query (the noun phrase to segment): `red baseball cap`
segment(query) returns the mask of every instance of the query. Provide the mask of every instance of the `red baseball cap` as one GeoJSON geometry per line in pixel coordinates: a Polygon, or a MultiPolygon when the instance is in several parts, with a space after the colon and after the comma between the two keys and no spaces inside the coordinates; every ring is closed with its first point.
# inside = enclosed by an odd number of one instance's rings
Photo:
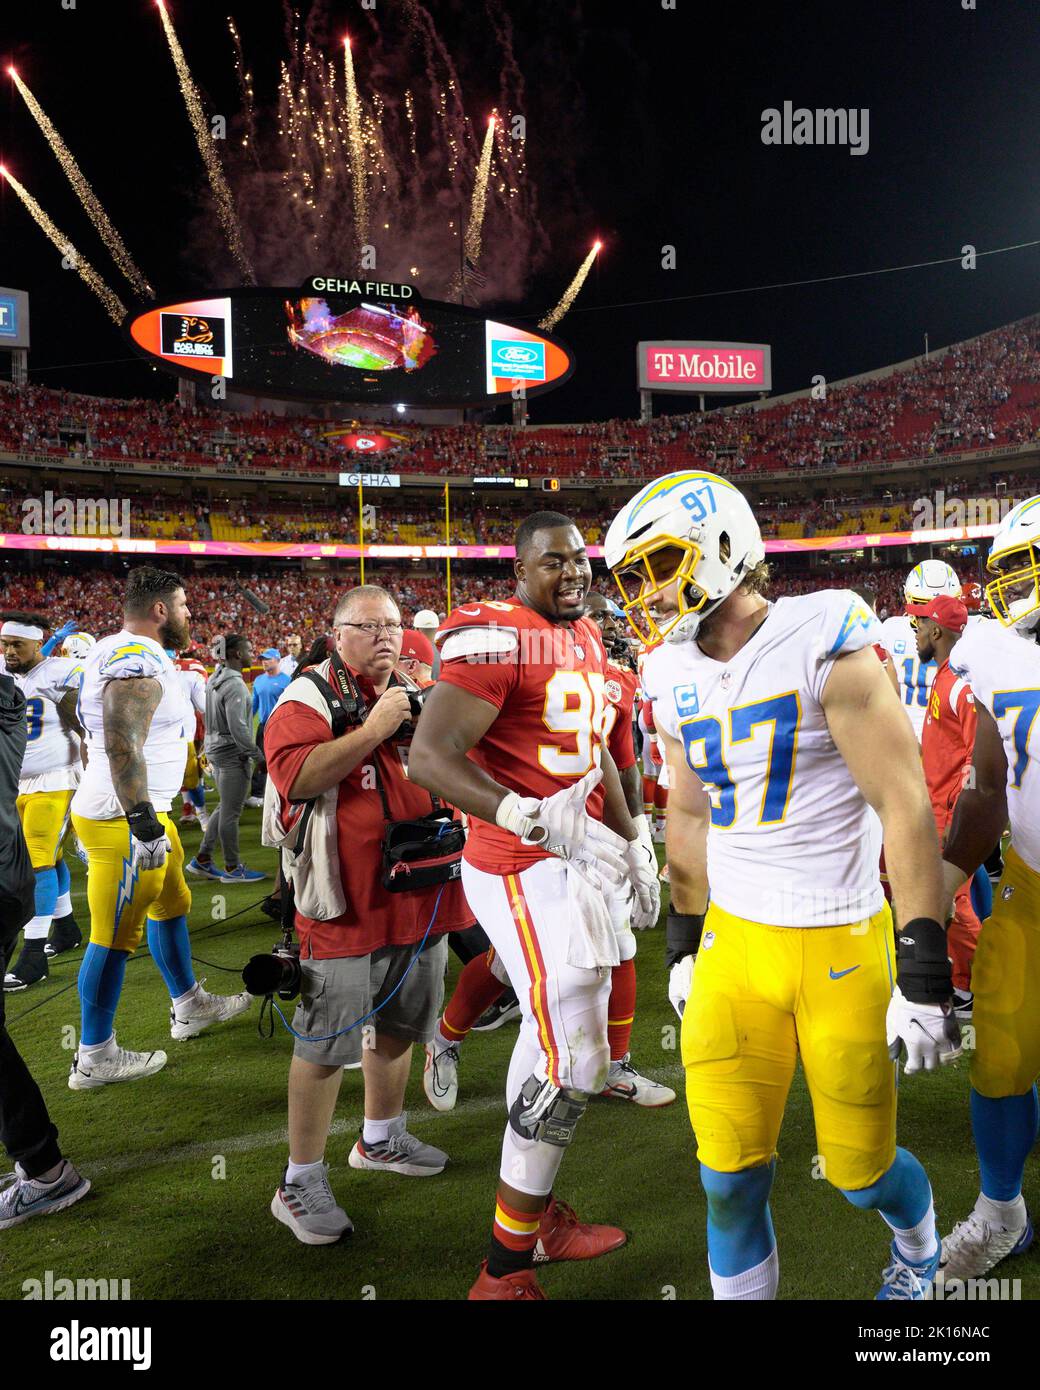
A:
{"type": "Polygon", "coordinates": [[[406,659],[411,658],[432,667],[434,663],[434,649],[429,639],[419,632],[413,629],[404,629],[402,640],[401,657],[406,659]]]}
{"type": "Polygon", "coordinates": [[[923,604],[909,604],[906,609],[906,613],[917,617],[930,618],[940,626],[956,633],[962,633],[966,627],[968,614],[966,606],[960,599],[947,595],[940,595],[923,604]]]}

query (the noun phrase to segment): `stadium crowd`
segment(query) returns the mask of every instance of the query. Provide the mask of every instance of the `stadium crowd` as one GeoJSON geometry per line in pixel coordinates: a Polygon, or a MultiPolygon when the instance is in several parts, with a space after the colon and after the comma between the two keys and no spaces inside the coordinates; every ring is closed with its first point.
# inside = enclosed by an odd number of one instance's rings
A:
{"type": "MultiPolygon", "coordinates": [[[[806,394],[779,403],[663,416],[645,425],[631,419],[519,430],[501,426],[464,425],[410,432],[406,446],[380,458],[396,472],[500,475],[547,474],[569,478],[642,478],[694,465],[741,477],[778,471],[830,472],[840,466],[862,467],[983,447],[1020,444],[1040,438],[1040,316],[1034,316],[894,369],[828,388],[821,400],[806,394]]],[[[337,472],[345,458],[332,421],[261,413],[245,415],[171,402],[111,400],[29,386],[0,390],[0,451],[27,452],[71,459],[164,461],[195,472],[217,469],[247,476],[256,470],[286,469],[305,474],[337,472]]]]}

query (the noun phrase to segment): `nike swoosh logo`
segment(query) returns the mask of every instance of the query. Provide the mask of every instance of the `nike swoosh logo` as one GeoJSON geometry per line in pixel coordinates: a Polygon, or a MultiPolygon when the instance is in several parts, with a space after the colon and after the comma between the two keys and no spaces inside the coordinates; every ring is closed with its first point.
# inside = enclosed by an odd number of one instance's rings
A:
{"type": "Polygon", "coordinates": [[[831,979],[835,980],[847,975],[860,968],[858,964],[837,972],[831,966],[829,973],[831,979]]]}

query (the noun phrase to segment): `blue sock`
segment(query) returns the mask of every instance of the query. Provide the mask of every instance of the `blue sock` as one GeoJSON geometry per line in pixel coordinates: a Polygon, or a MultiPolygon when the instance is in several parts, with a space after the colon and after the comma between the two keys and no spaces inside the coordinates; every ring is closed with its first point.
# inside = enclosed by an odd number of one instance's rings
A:
{"type": "Polygon", "coordinates": [[[54,865],[44,868],[35,869],[35,892],[34,907],[35,915],[41,917],[53,917],[59,894],[57,873],[54,865]]]}
{"type": "Polygon", "coordinates": [[[981,1190],[985,1196],[998,1201],[1011,1201],[1021,1193],[1025,1162],[1037,1138],[1040,1115],[1036,1084],[1026,1094],[999,1098],[988,1098],[971,1089],[971,1116],[981,1175],[981,1190]]]}
{"type": "Polygon", "coordinates": [[[897,1148],[893,1163],[877,1182],[870,1187],[856,1190],[842,1189],[843,1195],[855,1206],[861,1209],[877,1209],[890,1227],[903,1232],[916,1227],[925,1219],[932,1202],[931,1187],[925,1171],[919,1161],[905,1149],[897,1148]]]}
{"type": "Polygon", "coordinates": [[[992,914],[993,902],[993,888],[988,874],[984,866],[980,866],[971,880],[970,896],[973,908],[981,923],[992,914]]]}
{"type": "Polygon", "coordinates": [[[721,1173],[700,1164],[701,1181],[708,1198],[708,1216],[707,1227],[709,1262],[712,1272],[721,1277],[733,1277],[757,1266],[768,1258],[776,1244],[768,1201],[775,1169],[775,1159],[770,1164],[732,1173],[721,1173]]]}
{"type": "Polygon", "coordinates": [[[199,785],[189,791],[189,798],[194,806],[198,809],[204,809],[205,805],[205,789],[201,779],[199,785]]]}
{"type": "Polygon", "coordinates": [[[175,918],[158,921],[149,918],[147,922],[147,938],[150,951],[163,977],[172,998],[177,998],[189,991],[196,984],[191,959],[190,941],[186,916],[182,914],[175,918]]]}
{"type": "Polygon", "coordinates": [[[81,1043],[88,1045],[104,1043],[112,1036],[114,1029],[114,1018],[122,987],[129,952],[111,948],[91,942],[87,947],[78,977],[78,990],[81,1001],[81,1043]]]}
{"type": "Polygon", "coordinates": [[[71,883],[71,878],[69,868],[63,856],[55,866],[57,885],[56,899],[61,897],[70,891],[71,883]]]}

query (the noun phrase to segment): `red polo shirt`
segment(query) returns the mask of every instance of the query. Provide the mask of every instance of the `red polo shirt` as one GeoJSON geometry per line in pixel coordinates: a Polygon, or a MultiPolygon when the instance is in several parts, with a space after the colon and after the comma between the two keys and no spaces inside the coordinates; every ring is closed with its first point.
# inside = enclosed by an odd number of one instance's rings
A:
{"type": "MultiPolygon", "coordinates": [[[[427,929],[440,888],[391,894],[382,887],[382,843],[385,819],[372,768],[377,764],[393,820],[413,819],[431,811],[430,794],[407,779],[403,758],[408,746],[389,739],[368,756],[340,783],[337,806],[340,873],[348,904],[346,914],[322,923],[297,914],[295,921],[303,958],[325,959],[368,955],[381,947],[417,944],[427,929]]],[[[287,795],[312,749],[333,739],[329,724],[319,713],[288,697],[287,690],[265,726],[265,753],[269,774],[282,801],[282,816],[288,813],[287,795]]],[[[430,937],[471,926],[475,922],[458,881],[445,884],[430,937]]],[[[370,709],[376,698],[372,684],[353,669],[349,668],[370,709]]]]}
{"type": "Polygon", "coordinates": [[[956,802],[966,781],[972,762],[977,716],[970,687],[950,669],[949,662],[944,662],[937,670],[933,682],[921,741],[923,769],[941,842],[951,820],[956,802]]]}

